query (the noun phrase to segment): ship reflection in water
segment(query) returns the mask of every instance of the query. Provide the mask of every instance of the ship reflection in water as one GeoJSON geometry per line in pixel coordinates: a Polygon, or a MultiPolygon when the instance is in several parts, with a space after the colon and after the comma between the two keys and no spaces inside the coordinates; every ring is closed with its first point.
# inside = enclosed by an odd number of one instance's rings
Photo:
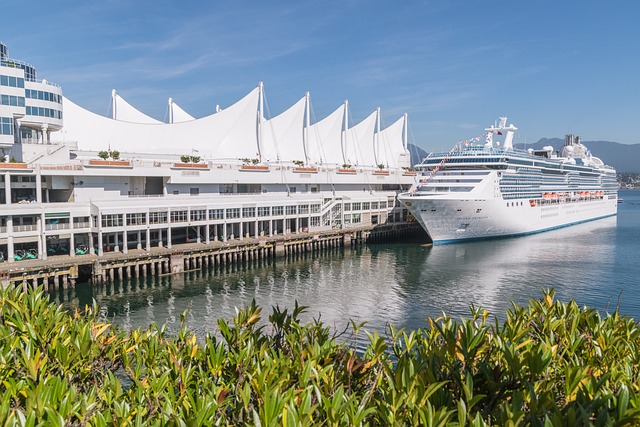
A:
{"type": "Polygon", "coordinates": [[[179,276],[157,278],[99,286],[79,286],[70,304],[83,306],[93,298],[102,306],[103,314],[128,329],[166,322],[169,333],[180,328],[180,316],[186,309],[188,326],[202,336],[208,332],[215,332],[218,318],[232,318],[236,309],[249,305],[253,299],[264,308],[263,317],[268,317],[272,306],[293,307],[294,301],[310,307],[303,320],[320,317],[327,324],[342,330],[350,319],[367,322],[370,329],[384,330],[387,324],[411,328],[424,327],[426,317],[440,316],[443,311],[456,318],[469,314],[469,305],[483,307],[502,318],[511,301],[526,303],[527,299],[540,297],[543,288],[555,287],[558,298],[565,300],[573,298],[580,304],[593,306],[603,311],[615,309],[622,289],[621,312],[640,318],[640,287],[636,282],[637,268],[633,263],[634,250],[626,250],[621,238],[637,247],[640,235],[625,235],[625,227],[615,226],[619,218],[612,217],[530,236],[431,247],[413,244],[381,245],[334,251],[320,256],[308,255],[292,260],[279,260],[274,264],[254,265],[223,272],[205,271],[179,276]]]}

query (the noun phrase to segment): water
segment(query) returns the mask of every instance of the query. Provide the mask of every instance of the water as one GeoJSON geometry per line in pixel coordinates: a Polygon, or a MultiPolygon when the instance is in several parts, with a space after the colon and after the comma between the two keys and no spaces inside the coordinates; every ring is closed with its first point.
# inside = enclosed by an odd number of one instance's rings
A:
{"type": "Polygon", "coordinates": [[[622,313],[640,320],[640,267],[636,259],[640,250],[640,192],[620,191],[624,203],[619,205],[618,216],[539,234],[515,238],[430,247],[417,244],[376,245],[333,252],[322,256],[306,255],[294,261],[281,261],[260,267],[248,267],[222,273],[202,272],[173,277],[147,278],[132,282],[99,286],[79,285],[69,304],[83,306],[95,298],[102,307],[103,314],[126,328],[145,327],[152,322],[166,323],[169,333],[180,327],[180,316],[186,309],[188,326],[201,336],[216,330],[217,318],[232,318],[236,307],[245,307],[254,298],[268,316],[271,306],[293,307],[295,301],[309,307],[305,321],[320,316],[323,321],[340,329],[345,327],[350,319],[367,323],[369,329],[384,330],[387,324],[410,328],[425,327],[425,318],[438,316],[444,311],[455,318],[469,315],[469,305],[481,306],[501,318],[512,301],[524,305],[529,298],[539,298],[545,288],[555,288],[557,297],[565,301],[572,298],[582,305],[592,306],[603,312],[612,311],[618,306],[622,313]]]}

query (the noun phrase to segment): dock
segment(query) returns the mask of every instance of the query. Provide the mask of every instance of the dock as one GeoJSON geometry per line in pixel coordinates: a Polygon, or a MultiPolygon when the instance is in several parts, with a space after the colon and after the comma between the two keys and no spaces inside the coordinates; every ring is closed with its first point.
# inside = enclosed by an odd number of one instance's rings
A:
{"type": "Polygon", "coordinates": [[[156,247],[149,250],[131,249],[125,254],[120,252],[110,252],[100,256],[91,254],[71,256],[67,255],[51,256],[44,260],[34,259],[0,264],[0,286],[20,286],[25,290],[42,285],[46,292],[67,289],[79,283],[88,283],[99,284],[150,276],[176,275],[211,267],[216,268],[248,262],[272,260],[289,257],[304,253],[321,252],[335,248],[341,248],[368,243],[411,240],[425,234],[416,222],[400,222],[381,225],[333,230],[311,233],[301,233],[227,241],[213,241],[209,243],[188,243],[175,245],[171,248],[156,247]]]}

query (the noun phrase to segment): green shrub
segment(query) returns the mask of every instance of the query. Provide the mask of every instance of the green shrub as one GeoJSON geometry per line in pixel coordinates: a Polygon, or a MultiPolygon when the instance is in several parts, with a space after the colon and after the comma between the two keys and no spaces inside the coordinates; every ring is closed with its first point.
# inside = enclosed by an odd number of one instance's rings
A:
{"type": "Polygon", "coordinates": [[[291,311],[275,307],[266,320],[255,303],[239,312],[231,321],[218,320],[218,333],[197,339],[185,326],[173,337],[155,325],[128,333],[100,321],[95,306],[80,313],[69,313],[49,302],[42,292],[23,293],[18,290],[0,290],[0,424],[5,425],[263,425],[422,425],[445,426],[522,425],[545,426],[576,425],[637,425],[640,421],[640,333],[637,323],[616,313],[603,317],[595,310],[555,301],[551,291],[524,307],[513,305],[503,322],[488,322],[489,313],[472,307],[470,318],[457,322],[446,316],[428,320],[428,328],[411,331],[390,329],[387,337],[362,331],[362,325],[351,324],[348,335],[338,335],[318,320],[302,325],[298,319],[304,308],[297,306],[291,311]],[[360,353],[354,349],[364,333],[368,345],[360,353]]]}

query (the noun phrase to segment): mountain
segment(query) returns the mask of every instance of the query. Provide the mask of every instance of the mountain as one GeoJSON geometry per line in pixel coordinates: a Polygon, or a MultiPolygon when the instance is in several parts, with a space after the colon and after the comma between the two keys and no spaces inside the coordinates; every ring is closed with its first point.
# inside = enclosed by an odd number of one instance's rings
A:
{"type": "Polygon", "coordinates": [[[410,154],[410,158],[411,164],[412,166],[422,162],[421,161],[428,155],[428,152],[427,152],[421,148],[413,144],[409,143],[408,142],[407,147],[407,148],[410,154]]]}
{"type": "MultiPolygon", "coordinates": [[[[623,144],[615,142],[605,141],[581,141],[591,152],[595,156],[601,159],[605,164],[613,166],[617,172],[625,172],[636,173],[640,172],[640,144],[623,144]]],[[[524,149],[530,148],[537,149],[541,149],[545,146],[552,146],[556,150],[564,145],[564,140],[560,138],[543,138],[533,144],[515,144],[515,148],[524,149]]]]}

